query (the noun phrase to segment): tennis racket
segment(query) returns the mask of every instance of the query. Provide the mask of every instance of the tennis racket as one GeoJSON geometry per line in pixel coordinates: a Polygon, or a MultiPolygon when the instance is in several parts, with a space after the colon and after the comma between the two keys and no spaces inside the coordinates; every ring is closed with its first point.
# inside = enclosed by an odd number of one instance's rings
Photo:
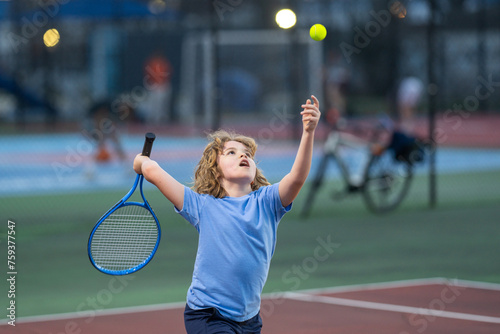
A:
{"type": "MultiPolygon", "coordinates": [[[[125,196],[100,218],[94,227],[89,237],[88,250],[89,259],[95,268],[104,273],[112,275],[126,275],[137,271],[145,266],[153,257],[159,245],[161,233],[159,222],[143,193],[143,175],[138,174],[131,189],[125,196]],[[138,186],[143,202],[127,202],[138,186]]],[[[149,157],[155,137],[154,133],[146,133],[142,155],[149,157]]]]}

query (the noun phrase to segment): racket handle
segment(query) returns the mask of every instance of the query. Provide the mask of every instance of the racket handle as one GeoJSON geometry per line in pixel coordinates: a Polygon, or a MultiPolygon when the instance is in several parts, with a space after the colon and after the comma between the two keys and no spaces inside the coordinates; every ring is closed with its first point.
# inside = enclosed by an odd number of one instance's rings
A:
{"type": "Polygon", "coordinates": [[[143,156],[147,156],[149,157],[151,153],[153,143],[156,137],[154,133],[146,133],[145,137],[145,141],[142,153],[143,156]]]}

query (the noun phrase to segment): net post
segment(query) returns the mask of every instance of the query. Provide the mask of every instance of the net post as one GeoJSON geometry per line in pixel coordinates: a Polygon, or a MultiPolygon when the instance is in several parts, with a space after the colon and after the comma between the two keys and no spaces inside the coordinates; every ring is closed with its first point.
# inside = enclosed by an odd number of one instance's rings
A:
{"type": "MultiPolygon", "coordinates": [[[[436,152],[437,144],[435,138],[435,121],[437,105],[437,91],[434,89],[428,92],[429,100],[429,108],[428,112],[429,122],[429,143],[430,147],[429,166],[429,208],[435,208],[437,203],[436,160],[436,152]]],[[[437,5],[436,0],[429,0],[429,3],[431,11],[431,15],[429,19],[427,33],[427,38],[428,56],[427,60],[428,80],[429,84],[436,85],[435,61],[436,57],[435,40],[437,5]]]]}

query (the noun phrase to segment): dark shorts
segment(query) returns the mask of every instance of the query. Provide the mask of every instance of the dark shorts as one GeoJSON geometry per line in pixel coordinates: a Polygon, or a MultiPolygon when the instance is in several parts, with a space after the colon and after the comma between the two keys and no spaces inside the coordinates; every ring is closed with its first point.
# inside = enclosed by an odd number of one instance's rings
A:
{"type": "Polygon", "coordinates": [[[226,318],[221,315],[218,310],[214,308],[210,308],[198,310],[192,310],[187,304],[186,306],[184,314],[185,327],[188,334],[232,333],[235,334],[261,334],[262,322],[260,315],[258,313],[255,317],[243,322],[237,322],[226,318]]]}

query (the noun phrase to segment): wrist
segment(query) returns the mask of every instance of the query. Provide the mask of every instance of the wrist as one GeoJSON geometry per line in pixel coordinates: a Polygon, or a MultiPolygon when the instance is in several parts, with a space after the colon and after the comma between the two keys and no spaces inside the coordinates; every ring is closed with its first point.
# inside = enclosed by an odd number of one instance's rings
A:
{"type": "Polygon", "coordinates": [[[141,168],[142,175],[146,178],[145,179],[151,182],[151,176],[154,175],[156,170],[159,166],[155,161],[150,159],[151,158],[146,157],[143,161],[141,168]]]}
{"type": "Polygon", "coordinates": [[[307,136],[311,135],[314,136],[315,130],[316,129],[310,129],[304,128],[303,131],[303,135],[307,135],[307,136]]]}

